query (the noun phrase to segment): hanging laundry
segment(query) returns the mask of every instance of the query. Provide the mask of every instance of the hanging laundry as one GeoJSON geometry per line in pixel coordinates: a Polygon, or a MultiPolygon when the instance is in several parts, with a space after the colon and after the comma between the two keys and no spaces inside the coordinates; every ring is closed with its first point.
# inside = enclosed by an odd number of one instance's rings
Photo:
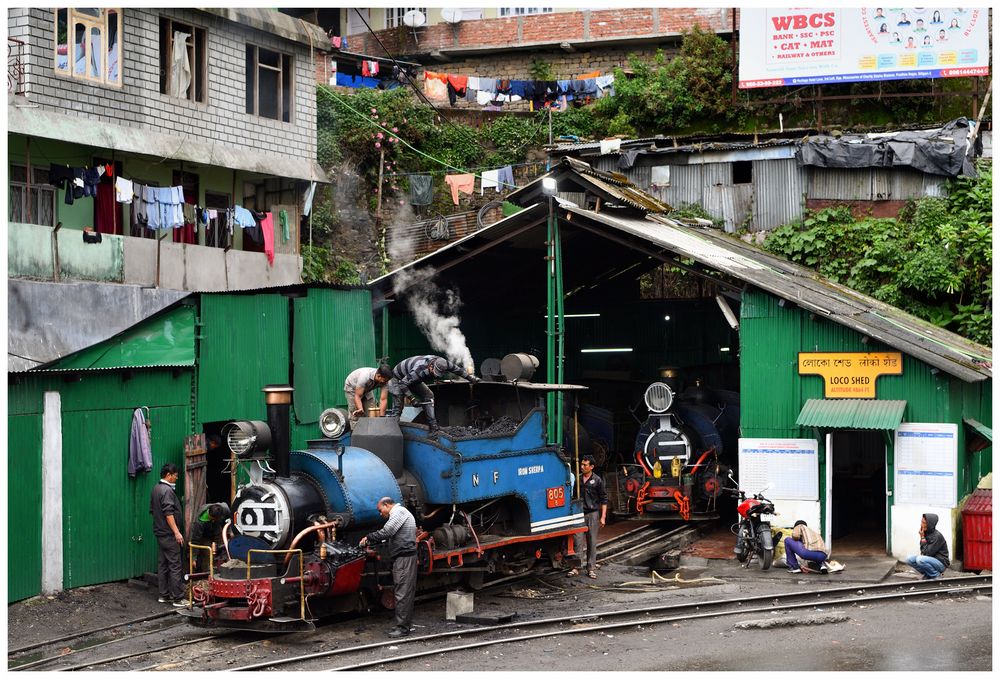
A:
{"type": "Polygon", "coordinates": [[[119,211],[114,196],[114,188],[110,183],[101,183],[96,187],[94,224],[96,232],[108,234],[120,234],[117,215],[119,211]]]}
{"type": "Polygon", "coordinates": [[[494,188],[498,190],[498,180],[499,170],[488,170],[481,173],[481,188],[480,195],[483,195],[486,188],[494,188]]]}
{"type": "Polygon", "coordinates": [[[495,95],[494,92],[484,90],[480,90],[477,92],[476,103],[483,106],[488,105],[493,101],[495,95]]]}
{"type": "Polygon", "coordinates": [[[269,265],[273,266],[274,260],[274,231],[273,216],[271,212],[265,212],[263,218],[260,222],[260,228],[263,235],[264,246],[264,250],[268,260],[269,265]]]}
{"type": "Polygon", "coordinates": [[[132,181],[119,176],[115,180],[115,195],[117,202],[122,203],[131,204],[134,196],[134,189],[132,181]]]}
{"type": "Polygon", "coordinates": [[[424,92],[428,99],[432,99],[443,100],[448,98],[448,88],[445,75],[425,71],[424,92]]]}
{"type": "Polygon", "coordinates": [[[192,224],[196,223],[195,206],[189,203],[183,203],[182,208],[183,220],[185,224],[192,224]]]}
{"type": "Polygon", "coordinates": [[[173,47],[170,68],[170,78],[167,91],[170,96],[181,98],[187,98],[191,79],[191,72],[187,44],[190,35],[176,30],[173,35],[173,47]]]}
{"type": "Polygon", "coordinates": [[[459,192],[470,194],[474,193],[475,179],[475,174],[456,174],[452,175],[446,175],[445,180],[451,189],[451,194],[455,205],[459,205],[459,192]]]}
{"type": "Polygon", "coordinates": [[[379,62],[374,60],[362,60],[361,73],[362,77],[373,77],[378,75],[379,71],[379,62]]]}
{"type": "Polygon", "coordinates": [[[598,97],[610,96],[614,96],[614,74],[603,76],[599,76],[595,78],[595,83],[599,91],[598,97]]]}
{"type": "Polygon", "coordinates": [[[596,78],[600,76],[601,74],[600,70],[596,70],[585,74],[578,75],[575,79],[582,80],[596,78]]]}
{"type": "Polygon", "coordinates": [[[306,193],[304,201],[303,216],[307,216],[310,214],[315,193],[318,182],[312,181],[309,188],[306,193]]]}
{"type": "Polygon", "coordinates": [[[617,139],[604,139],[600,141],[600,151],[602,155],[612,153],[620,153],[621,139],[615,138],[617,139]]]}
{"type": "Polygon", "coordinates": [[[127,472],[130,478],[135,478],[138,473],[152,471],[151,441],[145,418],[141,408],[136,408],[133,413],[129,442],[129,454],[127,468],[127,472]]]}
{"type": "Polygon", "coordinates": [[[497,192],[508,189],[515,188],[512,166],[508,165],[498,169],[498,183],[497,192]]]}
{"type": "Polygon", "coordinates": [[[235,224],[245,229],[250,228],[255,228],[257,224],[250,210],[236,204],[233,209],[233,220],[235,224]]]}
{"type": "Polygon", "coordinates": [[[283,209],[279,211],[278,220],[281,228],[282,236],[282,243],[287,242],[290,238],[290,231],[288,214],[286,210],[283,209]]]}
{"type": "Polygon", "coordinates": [[[416,206],[428,205],[432,203],[433,198],[432,175],[428,174],[416,174],[409,177],[410,187],[410,204],[416,206]]]}

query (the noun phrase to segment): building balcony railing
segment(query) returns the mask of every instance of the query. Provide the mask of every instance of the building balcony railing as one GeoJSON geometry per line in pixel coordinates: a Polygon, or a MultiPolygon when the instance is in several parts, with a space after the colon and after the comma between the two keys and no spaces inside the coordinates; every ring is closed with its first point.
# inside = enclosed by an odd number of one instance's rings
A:
{"type": "Polygon", "coordinates": [[[24,67],[24,60],[26,43],[16,38],[8,37],[8,93],[21,96],[26,95],[24,79],[25,72],[24,67]]]}

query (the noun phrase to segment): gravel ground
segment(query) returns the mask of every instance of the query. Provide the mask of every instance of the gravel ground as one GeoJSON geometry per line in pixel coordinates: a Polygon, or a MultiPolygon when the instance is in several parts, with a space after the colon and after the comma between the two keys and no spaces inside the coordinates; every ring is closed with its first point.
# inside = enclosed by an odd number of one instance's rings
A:
{"type": "MultiPolygon", "coordinates": [[[[536,640],[523,645],[502,645],[388,666],[391,670],[496,671],[531,670],[852,670],[991,670],[991,597],[970,595],[957,597],[784,614],[713,618],[536,640]],[[796,615],[814,624],[785,626],[796,615]],[[740,630],[739,623],[756,623],[740,630]]],[[[733,578],[732,563],[711,560],[706,568],[683,568],[675,574],[680,580],[653,584],[645,569],[608,565],[600,570],[598,581],[549,574],[475,596],[476,614],[516,612],[524,620],[659,604],[769,594],[850,583],[844,579],[781,579],[733,578]]],[[[389,612],[366,617],[334,621],[309,634],[274,635],[266,639],[245,632],[121,664],[114,669],[222,670],[297,654],[384,641],[392,620],[389,612]]],[[[155,587],[147,590],[123,583],[112,583],[19,602],[8,607],[8,645],[13,647],[170,610],[156,601],[155,587]]],[[[444,619],[444,598],[417,605],[414,635],[425,635],[464,628],[444,619]]],[[[184,637],[204,636],[204,631],[184,626],[144,637],[142,643],[122,642],[121,647],[148,648],[184,637]]],[[[297,669],[320,670],[348,663],[331,657],[297,669]]]]}

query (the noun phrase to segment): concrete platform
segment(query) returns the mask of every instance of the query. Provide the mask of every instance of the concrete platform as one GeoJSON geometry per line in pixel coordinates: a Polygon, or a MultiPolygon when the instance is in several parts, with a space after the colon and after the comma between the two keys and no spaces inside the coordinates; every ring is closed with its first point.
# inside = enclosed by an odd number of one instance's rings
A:
{"type": "Polygon", "coordinates": [[[866,583],[881,583],[894,572],[897,562],[893,557],[885,556],[852,557],[838,560],[846,566],[843,571],[829,574],[813,573],[792,574],[787,571],[787,567],[775,565],[763,572],[755,562],[748,568],[743,568],[735,558],[725,559],[710,559],[696,556],[682,555],[680,563],[681,568],[691,573],[698,572],[700,577],[715,577],[728,580],[755,580],[782,581],[800,583],[837,582],[866,583]]]}

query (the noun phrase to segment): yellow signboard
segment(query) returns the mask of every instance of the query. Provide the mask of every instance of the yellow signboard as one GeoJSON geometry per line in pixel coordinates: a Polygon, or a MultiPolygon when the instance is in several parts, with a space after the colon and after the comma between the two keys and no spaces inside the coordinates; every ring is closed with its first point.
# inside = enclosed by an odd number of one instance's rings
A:
{"type": "Polygon", "coordinates": [[[902,355],[898,352],[853,353],[849,352],[799,352],[798,357],[798,371],[800,375],[816,374],[824,378],[824,398],[876,398],[875,381],[881,375],[902,375],[902,355]]]}

